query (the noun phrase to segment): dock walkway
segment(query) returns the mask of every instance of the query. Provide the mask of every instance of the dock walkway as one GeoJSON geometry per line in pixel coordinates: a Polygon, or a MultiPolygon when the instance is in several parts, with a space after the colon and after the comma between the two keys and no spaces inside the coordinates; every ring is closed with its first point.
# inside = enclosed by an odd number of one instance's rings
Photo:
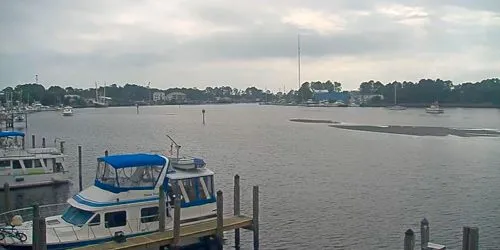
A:
{"type": "MultiPolygon", "coordinates": [[[[171,245],[174,241],[174,234],[172,229],[164,232],[159,232],[141,236],[127,238],[127,241],[122,243],[110,242],[98,245],[76,248],[74,249],[85,250],[125,250],[148,249],[158,249],[162,246],[171,245]]],[[[216,234],[217,226],[217,219],[206,220],[206,221],[185,225],[181,225],[180,230],[180,242],[184,239],[189,239],[214,235],[216,234]]],[[[243,228],[252,228],[252,218],[240,215],[240,216],[225,217],[223,221],[223,230],[226,231],[243,228]]]]}

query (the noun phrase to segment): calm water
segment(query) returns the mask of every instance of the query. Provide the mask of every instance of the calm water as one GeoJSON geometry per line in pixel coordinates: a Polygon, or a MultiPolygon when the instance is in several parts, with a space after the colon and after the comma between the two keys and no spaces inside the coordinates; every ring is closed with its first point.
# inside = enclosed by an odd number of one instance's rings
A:
{"type": "MultiPolygon", "coordinates": [[[[66,140],[66,152],[76,184],[68,187],[39,189],[26,192],[16,192],[15,200],[18,207],[42,198],[46,203],[63,201],[77,191],[76,153],[77,145],[83,145],[84,183],[89,186],[93,179],[97,158],[107,149],[112,153],[166,150],[169,144],[165,135],[172,135],[183,147],[183,152],[203,157],[217,174],[216,187],[224,191],[226,211],[232,211],[232,179],[234,174],[241,174],[243,212],[251,214],[251,185],[261,185],[261,245],[263,249],[402,249],[405,229],[411,228],[418,232],[420,220],[425,216],[431,223],[431,241],[447,245],[449,249],[460,249],[463,225],[480,227],[480,249],[499,249],[500,213],[500,138],[422,137],[343,130],[329,127],[324,124],[305,124],[288,122],[292,118],[311,118],[372,125],[408,125],[500,129],[500,111],[493,109],[447,109],[445,115],[427,115],[421,108],[397,111],[374,108],[319,108],[242,105],[222,105],[218,106],[181,106],[142,107],[138,116],[135,107],[99,109],[77,109],[73,117],[63,117],[57,112],[36,113],[30,116],[28,134],[36,134],[40,143],[42,135],[50,142],[56,137],[66,140]],[[206,127],[201,124],[201,108],[206,109],[206,127]]],[[[251,249],[251,232],[242,232],[242,249],[251,249]]],[[[227,234],[227,249],[233,248],[232,234],[227,234]]]]}

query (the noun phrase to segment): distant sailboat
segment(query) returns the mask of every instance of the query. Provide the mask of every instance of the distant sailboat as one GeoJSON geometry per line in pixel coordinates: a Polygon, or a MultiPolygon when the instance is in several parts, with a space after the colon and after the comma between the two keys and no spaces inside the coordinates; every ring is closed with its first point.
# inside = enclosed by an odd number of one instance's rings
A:
{"type": "Polygon", "coordinates": [[[106,85],[104,85],[103,96],[99,96],[98,87],[97,82],[95,83],[96,89],[96,98],[94,102],[95,107],[97,108],[108,107],[107,99],[109,99],[105,96],[106,94],[106,85]]]}
{"type": "Polygon", "coordinates": [[[397,84],[394,84],[394,105],[389,107],[387,107],[391,110],[406,110],[406,107],[398,105],[397,104],[397,84]]]}

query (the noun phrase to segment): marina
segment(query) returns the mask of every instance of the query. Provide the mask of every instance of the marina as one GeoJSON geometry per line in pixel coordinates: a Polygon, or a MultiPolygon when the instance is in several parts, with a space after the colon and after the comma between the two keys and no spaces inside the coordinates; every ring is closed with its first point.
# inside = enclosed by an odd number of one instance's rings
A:
{"type": "MultiPolygon", "coordinates": [[[[409,189],[404,188],[397,192],[403,192],[405,198],[387,188],[400,186],[400,180],[395,179],[382,185],[371,182],[371,178],[356,175],[356,179],[348,169],[327,164],[325,162],[329,158],[317,152],[307,151],[307,148],[299,146],[297,150],[308,152],[317,158],[306,157],[316,166],[308,172],[296,168],[297,164],[306,164],[302,159],[294,158],[294,164],[282,157],[290,157],[290,154],[270,140],[264,140],[269,143],[259,157],[252,157],[250,165],[238,159],[245,158],[243,152],[252,152],[251,148],[261,148],[259,140],[252,140],[253,130],[249,128],[258,126],[258,121],[249,120],[239,114],[257,116],[263,112],[272,123],[263,133],[271,134],[274,141],[286,142],[288,133],[298,128],[304,129],[297,135],[305,141],[305,135],[316,138],[314,147],[327,147],[332,144],[330,139],[341,138],[347,135],[352,139],[342,144],[349,147],[361,134],[329,128],[329,125],[342,125],[342,120],[365,125],[381,123],[392,117],[406,117],[405,123],[418,123],[404,114],[407,112],[414,114],[415,119],[426,119],[419,123],[428,126],[438,117],[442,123],[450,116],[456,118],[466,113],[463,110],[448,109],[447,116],[426,116],[417,110],[408,109],[406,112],[389,114],[387,109],[319,109],[315,112],[310,111],[314,109],[272,106],[228,105],[228,106],[206,106],[209,121],[203,126],[199,107],[186,107],[175,109],[166,107],[141,107],[141,113],[138,116],[135,108],[83,109],[71,119],[64,119],[59,112],[34,113],[29,117],[29,132],[51,138],[62,135],[72,135],[61,138],[65,141],[64,150],[67,155],[66,161],[73,184],[70,186],[70,201],[79,193],[79,173],[81,172],[82,192],[96,183],[96,157],[106,150],[116,153],[109,153],[108,156],[127,155],[131,153],[119,153],[119,152],[155,152],[148,149],[166,148],[161,154],[170,159],[173,164],[178,157],[177,173],[196,167],[206,168],[205,158],[209,161],[210,169],[217,174],[217,187],[225,191],[224,194],[230,195],[223,200],[226,203],[222,226],[225,240],[223,248],[231,248],[235,243],[234,226],[242,231],[241,246],[252,246],[253,237],[249,237],[246,229],[253,229],[249,226],[251,219],[253,224],[252,206],[241,208],[241,217],[236,217],[229,207],[234,204],[232,197],[234,193],[228,184],[234,182],[232,173],[241,173],[249,185],[264,184],[260,204],[263,208],[259,217],[261,227],[258,241],[262,249],[275,248],[283,244],[289,247],[301,245],[299,240],[294,240],[292,244],[280,237],[294,233],[303,225],[312,225],[299,216],[284,215],[277,212],[284,211],[285,214],[299,214],[302,206],[293,201],[296,195],[314,207],[321,208],[323,201],[315,202],[309,191],[317,192],[333,203],[334,209],[328,209],[331,205],[323,207],[322,210],[313,213],[314,225],[324,229],[328,228],[337,234],[340,229],[327,222],[332,220],[317,220],[320,217],[334,217],[343,223],[357,224],[356,219],[349,219],[352,213],[359,214],[360,217],[371,221],[376,220],[384,230],[388,230],[397,237],[386,237],[382,232],[372,231],[376,239],[388,239],[389,243],[381,243],[392,247],[402,246],[407,228],[415,229],[413,236],[419,238],[420,232],[414,222],[422,218],[422,213],[433,222],[432,243],[441,243],[433,246],[446,246],[448,250],[462,246],[462,226],[477,226],[481,232],[479,242],[486,247],[495,245],[491,234],[493,225],[479,216],[474,216],[460,220],[453,219],[459,216],[453,213],[448,215],[440,213],[439,203],[428,204],[435,199],[425,201],[421,206],[413,204],[409,210],[400,207],[396,209],[392,205],[388,209],[397,216],[389,216],[377,207],[387,207],[378,205],[365,211],[357,202],[349,211],[344,209],[353,201],[344,195],[343,186],[350,186],[358,190],[363,187],[355,183],[371,183],[371,187],[378,187],[366,193],[387,200],[392,204],[406,204],[422,191],[419,188],[422,182],[402,177],[410,185],[409,189]],[[160,131],[163,126],[184,127],[174,136],[184,142],[183,149],[186,148],[202,158],[177,154],[176,149],[180,145],[165,143],[165,136],[160,141],[155,139],[157,136],[147,134],[134,135],[139,129],[154,123],[152,130],[160,131]],[[103,113],[113,117],[119,124],[128,124],[121,127],[120,133],[115,135],[111,126],[118,125],[102,119],[103,113]],[[231,127],[222,124],[227,114],[237,118],[241,121],[232,124],[231,127]],[[384,220],[392,221],[392,223],[378,221],[374,217],[367,218],[363,213],[380,214],[384,220]],[[289,169],[269,156],[277,157],[286,162],[292,172],[285,171],[289,169]],[[263,180],[260,172],[266,171],[267,175],[275,177],[272,180],[263,180]],[[367,115],[367,110],[378,115],[369,117],[370,121],[360,120],[367,115]],[[290,117],[312,117],[311,119],[297,118],[298,123],[290,123],[290,117]],[[290,174],[300,173],[308,177],[307,179],[293,177],[290,174]],[[242,138],[246,143],[232,142],[230,138],[242,138]],[[225,157],[231,155],[231,159],[238,163],[233,166],[225,157]],[[109,142],[97,139],[106,133],[109,142]],[[320,130],[324,138],[314,137],[320,130]],[[286,223],[296,222],[295,227],[286,226],[286,223]],[[203,140],[189,141],[188,138],[204,138],[203,140]],[[285,192],[294,185],[293,194],[285,192]],[[132,136],[135,146],[130,139],[119,134],[132,136]],[[279,174],[273,169],[275,166],[283,171],[279,174]],[[333,178],[334,182],[328,182],[325,177],[333,178]],[[352,116],[353,111],[360,112],[357,116],[352,116]],[[224,125],[224,133],[217,132],[224,125]],[[222,140],[230,144],[216,144],[222,140]],[[273,126],[277,126],[283,131],[274,130],[273,126]],[[86,120],[85,126],[77,124],[86,120]],[[77,145],[85,145],[79,151],[77,145]],[[80,159],[82,167],[77,168],[80,159]],[[286,183],[293,179],[293,185],[286,183]],[[301,124],[301,122],[321,124],[301,124]],[[404,229],[394,225],[404,225],[404,229]],[[398,211],[407,211],[398,215],[398,211]],[[279,178],[283,173],[286,178],[279,178]],[[167,112],[168,116],[160,115],[167,112]],[[350,183],[342,178],[348,178],[350,183]],[[287,204],[285,207],[277,204],[287,204]],[[315,186],[316,181],[321,185],[315,186]],[[95,135],[89,131],[96,131],[95,135]],[[78,150],[82,156],[78,157],[78,150]],[[330,167],[336,170],[331,172],[330,167]]],[[[132,229],[119,230],[123,232],[126,240],[121,242],[119,234],[117,239],[113,233],[107,232],[107,237],[114,240],[107,240],[106,243],[99,243],[99,247],[107,247],[102,249],[138,249],[151,246],[154,248],[159,245],[173,242],[173,223],[165,223],[165,233],[155,231],[145,235],[131,235],[138,230],[140,223],[130,223],[132,229]]],[[[217,214],[212,214],[206,221],[190,222],[190,227],[184,223],[180,223],[179,236],[185,240],[193,238],[191,232],[198,230],[202,238],[211,241],[216,239],[217,214]]],[[[48,223],[57,209],[56,214],[62,214],[67,203],[63,200],[61,206],[49,206],[48,203],[40,204],[40,217],[46,218],[47,243],[55,241],[54,234],[49,232],[55,226],[48,223]]],[[[350,164],[343,159],[340,161],[357,171],[362,169],[377,178],[383,178],[380,174],[389,173],[393,163],[377,163],[377,172],[362,163],[350,164]]],[[[436,194],[435,198],[445,199],[451,190],[457,188],[453,181],[442,175],[437,183],[427,183],[426,186],[440,185],[443,181],[449,185],[441,188],[445,193],[436,194]]],[[[341,237],[338,242],[362,248],[371,243],[347,233],[346,237],[341,237]],[[361,243],[351,242],[352,238],[361,243]]],[[[15,193],[23,190],[10,190],[10,209],[31,207],[32,203],[21,204],[15,193]]],[[[475,119],[468,119],[461,123],[463,127],[476,128],[467,131],[467,133],[477,133],[478,125],[495,129],[493,123],[474,124],[475,119]]],[[[313,229],[311,233],[306,232],[308,238],[316,239],[314,245],[322,249],[332,245],[331,242],[323,242],[313,234],[321,231],[313,229]]],[[[446,153],[445,142],[455,139],[444,137],[442,139],[411,139],[412,143],[416,140],[421,143],[431,140],[435,144],[441,144],[446,153]]],[[[442,169],[431,168],[419,173],[425,176],[430,172],[450,171],[451,165],[445,165],[444,159],[440,164],[442,169]]],[[[450,202],[467,210],[467,204],[461,204],[475,199],[475,197],[462,197],[450,202]]],[[[242,189],[242,204],[252,204],[251,189],[242,189]]],[[[84,235],[84,231],[75,231],[81,243],[87,241],[89,228],[84,235]]],[[[76,239],[75,233],[60,234],[60,241],[76,239]]],[[[454,171],[467,173],[466,167],[458,163],[453,164],[454,171]]],[[[24,223],[32,220],[33,215],[28,215],[33,209],[30,209],[22,216],[24,223]]],[[[381,138],[383,133],[363,134],[363,138],[381,138]]],[[[476,155],[489,154],[489,151],[482,152],[473,149],[478,147],[472,147],[472,152],[462,154],[465,156],[474,153],[476,155]]],[[[164,204],[171,207],[168,213],[173,221],[175,204],[164,204]]],[[[350,226],[348,232],[364,232],[363,226],[352,228],[350,226]]],[[[404,144],[406,140],[403,134],[392,138],[404,144]]],[[[482,143],[495,143],[495,139],[481,139],[482,143]]],[[[351,197],[363,196],[364,199],[372,200],[362,194],[368,191],[356,191],[363,192],[351,197]]],[[[477,138],[467,142],[467,146],[479,142],[477,138]]],[[[409,155],[412,151],[411,143],[405,145],[409,155]]],[[[331,237],[333,234],[324,234],[322,237],[335,241],[331,237]]],[[[31,145],[31,136],[26,136],[26,144],[31,145]]],[[[92,244],[77,247],[88,247],[87,249],[96,249],[92,244]]],[[[374,147],[375,154],[384,154],[374,147]]],[[[127,170],[124,173],[126,176],[134,176],[127,170]]],[[[471,178],[476,175],[466,175],[460,178],[471,178]]],[[[112,165],[100,160],[101,165],[112,165]]],[[[487,193],[484,195],[494,197],[494,193],[487,193]]],[[[27,243],[32,237],[27,233],[27,243]]],[[[481,203],[488,209],[488,202],[481,203]]],[[[350,160],[348,151],[343,151],[350,160]]],[[[107,197],[112,201],[116,196],[107,197]]],[[[489,221],[495,220],[490,214],[489,221]]],[[[399,150],[399,155],[407,155],[399,150]]],[[[405,156],[405,159],[411,159],[411,156],[405,156]]],[[[171,201],[167,194],[165,198],[171,201]]],[[[420,241],[415,244],[418,248],[420,241]]],[[[55,229],[59,236],[59,229],[55,229]]],[[[95,238],[90,231],[91,238],[95,238]]],[[[303,236],[296,236],[301,240],[303,236]]],[[[106,158],[106,155],[97,158],[106,158]]],[[[158,207],[159,196],[156,202],[158,207]]],[[[181,221],[189,218],[180,218],[181,221]]],[[[387,147],[392,148],[391,143],[387,147]]],[[[147,154],[159,154],[159,153],[147,153],[147,154]]]]}

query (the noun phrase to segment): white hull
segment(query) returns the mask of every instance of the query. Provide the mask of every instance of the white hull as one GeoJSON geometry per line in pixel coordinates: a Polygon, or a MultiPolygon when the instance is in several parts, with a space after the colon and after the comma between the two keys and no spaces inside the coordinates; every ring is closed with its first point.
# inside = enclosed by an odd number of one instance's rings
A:
{"type": "MultiPolygon", "coordinates": [[[[8,183],[11,189],[27,188],[32,187],[53,185],[65,183],[69,183],[69,174],[66,172],[61,172],[57,173],[34,174],[28,175],[0,175],[0,183],[8,183]]],[[[1,185],[0,190],[3,190],[3,185],[1,185]]]]}
{"type": "Polygon", "coordinates": [[[407,108],[403,106],[395,105],[396,106],[392,106],[388,107],[388,109],[393,110],[406,110],[407,108]]]}
{"type": "Polygon", "coordinates": [[[62,115],[65,116],[71,116],[74,114],[71,112],[63,112],[62,115]]]}
{"type": "Polygon", "coordinates": [[[426,108],[426,113],[435,114],[439,114],[444,113],[444,110],[439,108],[440,109],[430,108],[426,108]]]}

